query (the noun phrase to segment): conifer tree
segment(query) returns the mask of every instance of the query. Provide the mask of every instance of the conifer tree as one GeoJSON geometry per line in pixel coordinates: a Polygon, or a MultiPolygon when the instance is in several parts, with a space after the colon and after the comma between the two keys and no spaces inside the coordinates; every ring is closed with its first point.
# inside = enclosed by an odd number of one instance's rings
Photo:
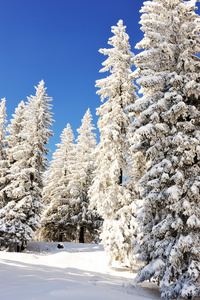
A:
{"type": "Polygon", "coordinates": [[[110,76],[96,81],[96,86],[100,88],[97,92],[101,97],[101,102],[106,101],[97,110],[97,114],[100,115],[98,122],[100,134],[100,142],[96,149],[96,168],[94,181],[90,189],[91,203],[92,207],[97,207],[97,211],[104,219],[102,236],[102,241],[107,252],[109,253],[111,261],[118,259],[122,262],[130,262],[132,257],[131,252],[131,243],[134,218],[131,204],[132,200],[131,191],[127,188],[123,178],[125,179],[128,164],[127,160],[128,156],[127,147],[127,134],[128,128],[132,121],[130,116],[125,110],[127,106],[134,102],[137,97],[135,91],[136,88],[133,82],[131,67],[133,63],[134,54],[130,51],[129,37],[125,30],[122,19],[112,28],[113,37],[109,39],[108,43],[112,48],[99,50],[101,54],[108,55],[100,72],[105,72],[110,71],[110,76]]]}
{"type": "Polygon", "coordinates": [[[75,159],[75,153],[74,136],[70,124],[67,124],[67,126],[63,131],[61,135],[61,143],[57,144],[58,150],[57,148],[53,155],[53,159],[50,164],[49,170],[47,172],[45,180],[45,185],[43,193],[43,200],[46,205],[47,203],[47,208],[43,215],[42,220],[42,225],[37,235],[37,239],[48,241],[77,241],[77,234],[74,230],[70,220],[76,205],[75,201],[70,203],[70,193],[67,188],[70,178],[71,172],[73,168],[75,159]]]}
{"type": "Polygon", "coordinates": [[[24,134],[24,128],[26,120],[25,115],[25,106],[23,100],[16,109],[10,124],[8,125],[7,130],[9,134],[6,139],[7,144],[6,153],[8,169],[4,176],[5,181],[5,185],[1,191],[1,196],[6,200],[3,209],[0,210],[0,222],[1,242],[2,246],[9,246],[11,250],[17,250],[17,245],[21,247],[23,244],[23,239],[21,235],[26,235],[27,229],[28,227],[24,221],[25,219],[25,208],[28,202],[25,196],[29,191],[30,186],[26,184],[28,175],[26,174],[27,166],[27,162],[28,156],[26,155],[27,145],[27,141],[24,134]]]}
{"type": "Polygon", "coordinates": [[[28,97],[27,108],[27,116],[30,127],[26,129],[27,133],[27,138],[31,147],[30,166],[37,170],[33,179],[42,187],[43,185],[42,181],[43,173],[46,169],[48,160],[46,156],[48,155],[50,150],[45,147],[48,143],[49,139],[53,134],[50,128],[53,122],[52,117],[53,113],[51,112],[52,104],[50,104],[52,98],[47,96],[46,91],[47,88],[44,87],[44,81],[42,80],[36,88],[35,86],[36,92],[35,96],[28,97]]]}
{"type": "Polygon", "coordinates": [[[158,282],[164,299],[189,299],[200,296],[199,282],[200,278],[200,256],[199,252],[200,242],[199,228],[200,224],[200,206],[199,202],[200,172],[200,137],[199,133],[200,127],[199,123],[200,111],[199,101],[200,89],[199,79],[200,61],[197,55],[200,50],[199,34],[200,26],[200,18],[195,12],[195,1],[171,0],[154,0],[145,2],[141,10],[143,14],[141,18],[142,29],[144,33],[144,39],[136,45],[138,49],[146,49],[135,57],[136,73],[139,78],[137,82],[141,85],[142,98],[132,105],[132,110],[135,114],[135,121],[133,125],[133,153],[141,152],[145,155],[147,172],[140,178],[139,182],[143,206],[138,216],[140,232],[137,238],[135,252],[139,253],[138,260],[144,262],[136,278],[137,282],[153,279],[158,282]]]}
{"type": "Polygon", "coordinates": [[[6,185],[1,192],[6,195],[7,203],[0,211],[0,238],[2,247],[9,247],[10,251],[18,251],[26,246],[26,242],[34,236],[34,232],[40,227],[40,218],[43,206],[41,200],[41,196],[43,185],[43,173],[46,167],[46,157],[43,156],[49,152],[45,148],[49,137],[53,134],[49,128],[51,125],[51,113],[49,112],[50,106],[48,102],[52,100],[45,93],[44,83],[42,80],[36,90],[36,96],[30,98],[26,106],[22,100],[15,112],[14,118],[8,128],[10,134],[7,138],[7,149],[6,149],[8,165],[8,170],[6,176],[6,185]]]}
{"type": "Polygon", "coordinates": [[[97,213],[96,209],[89,209],[89,198],[88,191],[91,185],[93,177],[94,169],[94,150],[96,146],[96,134],[91,131],[96,128],[91,124],[92,116],[89,109],[88,109],[83,118],[81,127],[77,130],[78,134],[76,149],[76,156],[75,165],[72,172],[68,187],[72,198],[76,203],[76,210],[73,211],[73,215],[74,229],[79,235],[79,242],[84,242],[88,243],[97,242],[99,238],[99,234],[98,231],[100,227],[102,222],[100,218],[97,213]]]}

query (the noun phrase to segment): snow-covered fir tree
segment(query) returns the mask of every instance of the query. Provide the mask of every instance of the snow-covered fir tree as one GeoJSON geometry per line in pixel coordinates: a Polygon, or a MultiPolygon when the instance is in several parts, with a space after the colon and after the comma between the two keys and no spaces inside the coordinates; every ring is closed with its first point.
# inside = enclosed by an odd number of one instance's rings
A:
{"type": "Polygon", "coordinates": [[[41,228],[37,234],[37,239],[45,241],[77,241],[77,234],[74,230],[70,220],[73,215],[73,211],[76,205],[75,201],[70,203],[70,198],[71,198],[69,190],[67,187],[70,179],[70,175],[74,165],[75,165],[75,153],[74,136],[70,124],[67,124],[67,127],[63,131],[61,135],[61,140],[60,144],[57,144],[58,150],[57,148],[53,155],[53,160],[51,161],[49,169],[46,174],[44,191],[43,192],[43,200],[47,207],[43,215],[41,228]]]}
{"type": "Polygon", "coordinates": [[[94,160],[92,154],[96,144],[95,134],[91,131],[95,129],[91,123],[92,117],[88,109],[82,121],[82,126],[77,130],[79,134],[76,147],[74,143],[74,137],[70,125],[68,124],[61,134],[61,143],[56,145],[59,147],[53,155],[53,159],[47,172],[46,180],[46,184],[44,188],[43,197],[44,202],[48,205],[47,209],[44,214],[41,228],[37,234],[37,239],[41,239],[47,241],[61,241],[86,242],[90,243],[98,241],[98,231],[101,224],[101,220],[96,211],[88,208],[89,204],[88,191],[93,176],[94,160]]]}
{"type": "Polygon", "coordinates": [[[56,145],[58,149],[56,149],[52,156],[52,161],[51,161],[48,169],[45,174],[45,182],[43,190],[43,203],[47,206],[50,204],[53,199],[55,194],[55,198],[57,197],[55,192],[60,185],[60,183],[61,177],[66,176],[66,169],[69,169],[70,161],[73,161],[75,156],[74,136],[71,128],[70,124],[67,124],[60,136],[61,141],[57,144],[56,145]]]}
{"type": "Polygon", "coordinates": [[[44,87],[44,82],[43,79],[36,88],[35,86],[36,92],[35,96],[28,97],[27,108],[27,114],[28,120],[30,127],[26,129],[27,135],[27,139],[31,147],[31,153],[29,162],[31,167],[35,168],[36,172],[34,177],[33,173],[33,181],[37,182],[41,188],[43,185],[42,180],[43,176],[43,172],[47,169],[47,160],[48,162],[47,156],[50,150],[46,146],[48,143],[50,137],[53,136],[52,130],[50,128],[52,125],[53,120],[52,117],[53,113],[51,112],[52,106],[51,102],[53,97],[49,97],[46,93],[46,89],[48,89],[44,87]]]}
{"type": "MultiPolygon", "coordinates": [[[[5,127],[7,122],[6,117],[7,117],[6,112],[6,108],[5,103],[6,105],[6,100],[4,97],[2,100],[1,98],[0,111],[0,190],[2,190],[5,185],[5,176],[7,169],[7,163],[5,149],[6,143],[5,139],[6,133],[6,127],[5,127]]],[[[2,208],[5,204],[6,198],[5,200],[4,195],[0,196],[0,208],[2,208]]]]}
{"type": "Polygon", "coordinates": [[[94,175],[94,150],[96,146],[96,134],[92,132],[95,128],[93,124],[91,124],[92,120],[92,116],[89,109],[88,109],[82,120],[82,125],[77,131],[79,135],[76,141],[77,142],[76,149],[76,157],[75,164],[73,168],[70,180],[68,186],[71,196],[71,201],[76,203],[75,209],[73,212],[73,217],[70,223],[74,223],[74,229],[77,233],[79,237],[79,242],[91,243],[99,240],[99,231],[102,224],[102,220],[98,215],[96,209],[89,209],[89,198],[88,191],[91,185],[94,175]]]}
{"type": "Polygon", "coordinates": [[[112,48],[98,50],[103,54],[109,56],[103,63],[103,67],[99,72],[105,72],[110,71],[111,74],[105,78],[96,81],[96,87],[100,88],[97,92],[101,97],[101,102],[106,101],[97,110],[97,114],[100,115],[98,122],[98,126],[100,133],[100,141],[96,149],[96,168],[94,181],[90,189],[91,203],[92,207],[97,207],[97,211],[104,218],[103,231],[101,237],[105,250],[109,253],[111,262],[117,259],[121,262],[130,263],[132,259],[131,248],[132,233],[134,225],[133,201],[131,192],[126,186],[125,182],[128,163],[127,140],[127,134],[128,128],[132,121],[130,115],[124,110],[127,106],[134,102],[137,97],[135,91],[136,87],[133,82],[131,67],[132,67],[134,55],[130,50],[129,37],[125,31],[126,27],[121,19],[111,30],[114,36],[109,39],[108,43],[112,48]]]}
{"type": "MultiPolygon", "coordinates": [[[[27,167],[27,161],[28,157],[26,154],[27,146],[28,146],[24,130],[26,120],[25,113],[25,105],[23,101],[22,101],[15,110],[15,114],[13,114],[13,118],[7,128],[7,131],[9,134],[6,139],[7,145],[6,151],[7,163],[7,171],[4,175],[5,187],[0,191],[1,198],[4,198],[5,202],[4,208],[0,210],[0,222],[1,242],[2,246],[9,246],[11,251],[12,245],[17,245],[16,233],[21,240],[21,234],[26,235],[27,230],[27,226],[24,221],[26,218],[26,212],[25,208],[27,204],[26,201],[23,204],[25,195],[29,193],[30,185],[25,183],[29,174],[26,173],[27,167]]],[[[23,246],[23,242],[19,241],[19,246],[23,246]]]]}
{"type": "Polygon", "coordinates": [[[46,95],[43,81],[41,81],[36,89],[36,96],[31,96],[26,106],[22,100],[15,112],[14,118],[8,128],[7,147],[6,151],[8,164],[8,170],[5,177],[6,181],[6,185],[1,191],[6,197],[7,203],[0,211],[0,238],[2,247],[9,247],[10,250],[19,250],[27,244],[25,243],[34,236],[34,232],[40,227],[40,219],[43,206],[41,200],[41,196],[43,185],[43,173],[46,168],[46,159],[45,154],[49,153],[45,147],[48,142],[48,138],[53,134],[49,127],[52,125],[51,112],[49,111],[51,107],[49,103],[52,99],[46,95]]]}
{"type": "Polygon", "coordinates": [[[142,41],[137,44],[137,49],[146,49],[136,56],[134,61],[137,68],[135,75],[141,77],[136,81],[140,84],[143,97],[132,106],[132,110],[135,114],[133,145],[133,153],[141,152],[145,154],[147,172],[141,177],[139,181],[143,206],[138,217],[140,224],[140,233],[137,240],[138,244],[134,251],[139,253],[138,259],[143,263],[135,281],[139,282],[152,279],[158,282],[164,299],[190,299],[200,295],[200,209],[200,196],[199,192],[200,184],[200,107],[199,103],[200,89],[199,78],[200,60],[197,55],[200,50],[199,32],[200,28],[200,18],[195,12],[195,1],[171,0],[154,0],[145,2],[141,10],[142,14],[141,21],[144,37],[142,41]]]}

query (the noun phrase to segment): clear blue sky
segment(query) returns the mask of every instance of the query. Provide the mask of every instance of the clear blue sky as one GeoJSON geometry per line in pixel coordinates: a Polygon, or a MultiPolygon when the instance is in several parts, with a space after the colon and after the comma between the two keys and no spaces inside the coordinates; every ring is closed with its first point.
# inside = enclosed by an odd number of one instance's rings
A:
{"type": "Polygon", "coordinates": [[[93,116],[93,124],[97,124],[96,108],[101,105],[100,97],[96,94],[95,81],[109,74],[100,74],[101,63],[107,58],[98,52],[99,48],[108,48],[107,39],[112,36],[111,26],[116,25],[119,19],[123,20],[130,38],[131,50],[136,54],[135,45],[143,36],[138,23],[140,19],[139,11],[143,3],[143,0],[22,0],[0,0],[0,98],[6,97],[7,114],[9,121],[15,108],[21,100],[26,101],[26,97],[35,94],[34,86],[38,84],[40,80],[44,79],[48,95],[53,97],[53,109],[55,122],[53,126],[54,137],[50,139],[49,149],[54,152],[56,143],[60,142],[60,135],[67,122],[71,124],[75,136],[77,136],[76,129],[80,127],[82,118],[89,106],[93,116]]]}

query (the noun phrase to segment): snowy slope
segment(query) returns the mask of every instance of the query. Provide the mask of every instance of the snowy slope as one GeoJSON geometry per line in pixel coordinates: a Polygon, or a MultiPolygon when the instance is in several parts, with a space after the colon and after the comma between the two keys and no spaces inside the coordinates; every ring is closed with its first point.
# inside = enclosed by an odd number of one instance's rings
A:
{"type": "Polygon", "coordinates": [[[64,249],[57,249],[57,243],[30,242],[26,251],[22,253],[16,253],[0,252],[0,299],[3,300],[31,300],[49,300],[53,299],[78,300],[78,299],[85,300],[137,300],[160,299],[160,293],[155,285],[148,283],[135,287],[133,281],[135,274],[128,272],[128,270],[119,266],[111,269],[108,265],[108,259],[101,245],[63,243],[64,249]]]}

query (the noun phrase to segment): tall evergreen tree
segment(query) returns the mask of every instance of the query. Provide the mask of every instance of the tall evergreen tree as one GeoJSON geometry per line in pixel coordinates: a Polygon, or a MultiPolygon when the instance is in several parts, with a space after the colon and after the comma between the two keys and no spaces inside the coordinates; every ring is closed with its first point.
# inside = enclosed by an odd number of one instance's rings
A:
{"type": "Polygon", "coordinates": [[[91,185],[93,177],[94,169],[94,150],[96,146],[96,134],[91,131],[96,128],[91,124],[92,116],[89,109],[88,109],[82,120],[82,126],[77,130],[78,134],[76,149],[76,163],[72,171],[72,172],[68,187],[72,198],[76,203],[76,210],[73,211],[74,230],[79,233],[79,242],[84,242],[91,243],[99,240],[99,233],[98,231],[102,223],[100,218],[97,213],[96,209],[89,209],[89,198],[88,191],[91,185]]]}
{"type": "Polygon", "coordinates": [[[154,279],[158,282],[162,292],[162,298],[169,299],[190,299],[200,295],[200,288],[199,284],[200,276],[200,237],[199,233],[200,221],[200,206],[199,202],[200,172],[200,125],[199,121],[200,113],[199,99],[200,91],[199,77],[200,61],[197,55],[200,50],[199,34],[200,30],[200,18],[195,12],[195,1],[171,0],[155,0],[145,2],[141,10],[143,14],[141,18],[142,29],[144,33],[144,38],[136,47],[146,49],[135,57],[135,64],[138,68],[136,72],[140,77],[137,82],[141,85],[141,92],[144,96],[132,106],[136,120],[133,127],[134,135],[133,140],[134,144],[133,151],[139,151],[145,153],[147,172],[139,180],[143,205],[138,217],[140,224],[140,233],[137,240],[136,252],[140,253],[138,258],[143,263],[135,281],[140,282],[144,280],[154,279]]]}
{"type": "Polygon", "coordinates": [[[104,221],[103,226],[102,241],[107,252],[109,253],[111,261],[118,259],[122,262],[131,261],[131,248],[132,230],[134,219],[131,205],[132,201],[131,191],[127,188],[123,178],[125,178],[127,170],[127,130],[131,122],[131,117],[124,109],[133,102],[137,97],[133,80],[131,68],[134,56],[130,50],[129,37],[125,30],[122,19],[116,25],[112,27],[113,37],[109,39],[108,43],[112,48],[98,50],[103,54],[108,56],[104,63],[100,72],[105,72],[110,71],[111,75],[103,79],[97,80],[96,86],[100,88],[97,93],[101,96],[101,102],[106,101],[97,110],[97,114],[100,115],[98,123],[100,134],[100,142],[97,147],[96,152],[96,168],[94,181],[90,191],[91,201],[91,205],[96,206],[99,214],[103,217],[104,221]]]}
{"type": "Polygon", "coordinates": [[[0,211],[0,238],[2,247],[7,247],[11,250],[18,251],[27,244],[25,243],[34,236],[34,232],[40,227],[40,219],[42,208],[41,196],[43,184],[43,173],[46,167],[46,157],[43,156],[49,152],[45,148],[49,137],[53,134],[49,128],[51,125],[51,113],[49,112],[50,106],[48,102],[52,100],[45,93],[44,83],[42,80],[36,90],[36,96],[30,98],[26,106],[22,100],[15,112],[14,118],[8,128],[10,134],[7,138],[7,159],[9,168],[5,177],[6,181],[6,185],[1,192],[6,196],[7,203],[0,211]]]}
{"type": "Polygon", "coordinates": [[[33,181],[36,181],[41,188],[43,185],[42,180],[43,176],[43,172],[47,169],[47,163],[48,159],[47,159],[46,155],[48,155],[50,150],[45,147],[48,143],[49,139],[53,134],[50,128],[53,122],[52,117],[53,113],[51,112],[52,104],[50,104],[52,98],[47,96],[46,91],[47,88],[44,87],[44,81],[42,80],[37,87],[35,87],[36,91],[36,95],[28,97],[27,108],[27,115],[28,121],[30,126],[26,129],[27,134],[27,138],[31,147],[30,162],[29,160],[30,166],[37,170],[33,179],[33,181]]]}
{"type": "Polygon", "coordinates": [[[70,124],[67,124],[67,127],[63,131],[61,135],[61,143],[56,145],[58,148],[53,155],[53,159],[47,172],[45,180],[45,185],[44,189],[43,194],[44,203],[47,204],[47,208],[42,218],[42,226],[37,234],[37,238],[41,240],[48,241],[77,241],[77,232],[75,232],[72,225],[70,221],[70,217],[73,216],[73,211],[76,205],[75,200],[74,202],[70,201],[71,196],[69,191],[67,188],[72,170],[75,163],[75,153],[74,136],[70,124]]]}
{"type": "Polygon", "coordinates": [[[25,112],[25,105],[23,100],[16,109],[10,124],[8,125],[7,130],[9,134],[6,139],[7,143],[6,153],[8,169],[4,177],[6,183],[4,187],[1,191],[1,195],[5,200],[5,206],[0,212],[0,222],[1,242],[2,246],[9,246],[11,250],[17,250],[17,244],[19,249],[23,245],[26,237],[32,233],[32,231],[29,227],[27,221],[27,211],[29,210],[30,200],[26,197],[29,193],[29,188],[30,190],[28,167],[27,161],[29,157],[27,154],[28,144],[25,138],[25,133],[24,129],[26,121],[25,112]]]}

